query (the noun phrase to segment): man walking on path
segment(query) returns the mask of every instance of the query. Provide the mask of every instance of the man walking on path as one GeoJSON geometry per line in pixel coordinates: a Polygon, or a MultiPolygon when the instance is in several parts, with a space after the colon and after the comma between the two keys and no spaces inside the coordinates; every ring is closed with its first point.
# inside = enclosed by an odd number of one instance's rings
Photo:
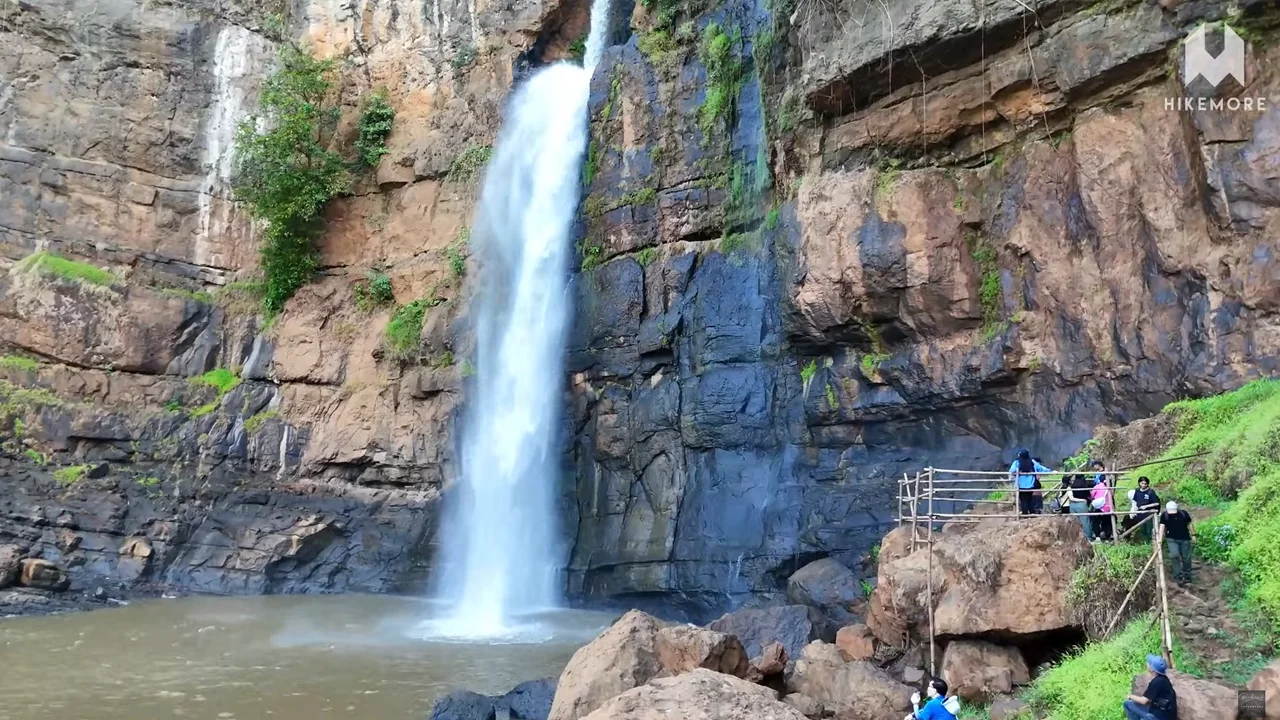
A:
{"type": "Polygon", "coordinates": [[[1170,681],[1166,674],[1167,666],[1164,658],[1158,655],[1147,655],[1147,669],[1155,674],[1142,695],[1131,695],[1124,701],[1123,706],[1127,720],[1177,720],[1177,697],[1170,681]]]}
{"type": "Polygon", "coordinates": [[[1176,502],[1170,500],[1166,505],[1165,512],[1160,515],[1159,522],[1163,527],[1170,559],[1176,582],[1180,584],[1189,584],[1192,580],[1192,564],[1191,553],[1195,532],[1191,516],[1184,510],[1180,510],[1176,502]]]}
{"type": "Polygon", "coordinates": [[[1078,515],[1085,533],[1086,538],[1092,542],[1094,538],[1092,518],[1087,514],[1090,510],[1090,493],[1092,486],[1091,480],[1084,473],[1078,473],[1071,476],[1071,491],[1069,507],[1072,514],[1078,515]]]}

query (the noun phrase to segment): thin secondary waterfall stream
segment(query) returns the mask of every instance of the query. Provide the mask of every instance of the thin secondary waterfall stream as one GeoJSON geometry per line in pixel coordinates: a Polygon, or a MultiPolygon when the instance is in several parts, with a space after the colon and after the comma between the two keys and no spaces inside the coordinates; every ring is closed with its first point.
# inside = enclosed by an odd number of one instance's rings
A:
{"type": "Polygon", "coordinates": [[[441,618],[430,623],[430,633],[458,638],[529,639],[534,628],[518,616],[554,606],[559,596],[558,538],[553,497],[560,480],[557,447],[564,363],[564,339],[570,308],[568,285],[569,234],[579,202],[581,165],[587,141],[587,109],[591,75],[602,54],[608,23],[608,0],[594,0],[583,66],[562,62],[540,70],[515,92],[485,179],[471,237],[480,272],[472,308],[475,320],[476,374],[463,427],[461,481],[447,502],[437,595],[448,604],[441,618]]]}

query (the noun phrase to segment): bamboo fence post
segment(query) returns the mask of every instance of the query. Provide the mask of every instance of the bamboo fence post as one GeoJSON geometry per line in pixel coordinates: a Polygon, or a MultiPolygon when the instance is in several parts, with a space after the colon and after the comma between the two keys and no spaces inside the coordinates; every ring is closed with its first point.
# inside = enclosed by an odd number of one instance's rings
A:
{"type": "Polygon", "coordinates": [[[1158,526],[1156,552],[1158,567],[1158,581],[1161,605],[1162,637],[1162,653],[1170,669],[1174,668],[1172,653],[1172,642],[1169,613],[1168,609],[1166,576],[1164,571],[1162,545],[1163,528],[1158,526]]]}
{"type": "Polygon", "coordinates": [[[1132,598],[1137,588],[1142,581],[1157,556],[1154,551],[1145,565],[1114,616],[1103,635],[1103,639],[1109,637],[1116,624],[1132,598]]]}
{"type": "Polygon", "coordinates": [[[912,497],[912,513],[911,548],[913,553],[917,549],[918,539],[918,518],[921,472],[917,471],[915,479],[914,489],[912,497]]]}
{"type": "Polygon", "coordinates": [[[928,504],[928,514],[929,518],[927,547],[928,559],[928,606],[929,628],[929,655],[930,675],[936,678],[935,651],[934,613],[933,578],[932,570],[933,564],[933,545],[932,541],[934,520],[933,515],[933,489],[934,471],[932,467],[927,470],[928,476],[929,495],[928,504]]]}

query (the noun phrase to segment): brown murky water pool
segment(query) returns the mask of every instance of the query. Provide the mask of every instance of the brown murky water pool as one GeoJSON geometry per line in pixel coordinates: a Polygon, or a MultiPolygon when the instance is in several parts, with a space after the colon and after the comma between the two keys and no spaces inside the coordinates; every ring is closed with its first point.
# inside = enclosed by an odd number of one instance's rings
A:
{"type": "Polygon", "coordinates": [[[85,613],[0,620],[0,720],[263,720],[393,720],[428,717],[434,700],[453,689],[461,688],[497,695],[524,681],[558,674],[576,649],[590,640],[613,619],[610,615],[567,610],[544,613],[532,619],[538,630],[504,643],[430,640],[432,607],[424,601],[397,597],[347,595],[343,596],[280,596],[245,598],[193,598],[139,601],[129,606],[85,613]]]}

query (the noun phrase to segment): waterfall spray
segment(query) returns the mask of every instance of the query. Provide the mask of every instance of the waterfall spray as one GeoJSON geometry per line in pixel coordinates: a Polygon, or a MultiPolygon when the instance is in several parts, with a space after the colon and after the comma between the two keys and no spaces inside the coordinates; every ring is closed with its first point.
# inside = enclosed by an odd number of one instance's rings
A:
{"type": "Polygon", "coordinates": [[[527,637],[518,615],[555,606],[560,594],[554,495],[560,480],[557,435],[560,425],[565,334],[570,308],[568,286],[569,234],[579,202],[581,165],[587,141],[587,109],[591,74],[603,51],[608,25],[608,0],[594,0],[583,66],[561,62],[536,72],[512,97],[492,161],[487,170],[472,233],[479,271],[475,300],[476,375],[463,426],[460,487],[454,488],[446,508],[438,595],[449,605],[444,618],[433,624],[437,635],[492,639],[527,637]]]}

